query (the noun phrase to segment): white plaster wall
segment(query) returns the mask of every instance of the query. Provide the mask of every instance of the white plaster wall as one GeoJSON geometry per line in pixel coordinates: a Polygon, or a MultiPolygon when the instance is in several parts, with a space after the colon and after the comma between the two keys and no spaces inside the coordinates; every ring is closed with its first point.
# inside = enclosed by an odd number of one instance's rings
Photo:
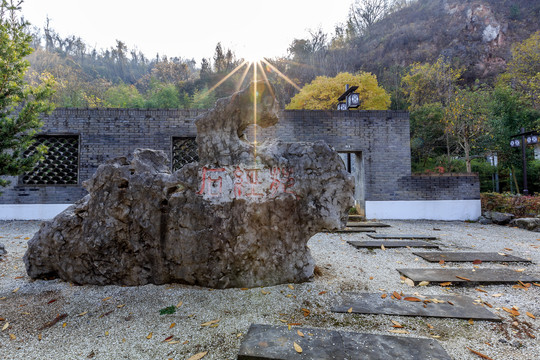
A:
{"type": "Polygon", "coordinates": [[[73,204],[0,204],[0,220],[49,220],[73,204]]]}
{"type": "Polygon", "coordinates": [[[481,204],[480,200],[427,200],[423,201],[366,201],[366,218],[371,219],[401,219],[405,220],[412,219],[443,220],[477,220],[481,213],[481,204]]]}

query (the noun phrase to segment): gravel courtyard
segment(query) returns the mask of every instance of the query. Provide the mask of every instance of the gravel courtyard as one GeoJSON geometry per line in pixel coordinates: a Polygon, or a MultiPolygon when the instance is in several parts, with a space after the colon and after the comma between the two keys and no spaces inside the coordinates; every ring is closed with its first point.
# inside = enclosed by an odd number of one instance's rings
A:
{"type": "Polygon", "coordinates": [[[442,250],[502,252],[530,259],[534,263],[483,263],[476,265],[469,263],[430,263],[412,254],[416,249],[391,249],[357,250],[346,241],[365,239],[365,234],[318,234],[309,241],[309,247],[321,273],[310,282],[261,288],[216,290],[177,284],[132,287],[112,286],[79,286],[59,280],[32,280],[27,276],[22,258],[28,241],[39,228],[40,221],[2,221],[0,225],[0,240],[8,252],[0,262],[0,358],[5,359],[188,359],[197,354],[206,353],[202,359],[235,359],[243,337],[252,323],[311,327],[390,335],[395,321],[403,326],[404,333],[395,336],[436,338],[453,359],[482,359],[473,350],[493,359],[540,359],[540,345],[538,329],[540,325],[540,287],[534,284],[526,289],[505,285],[443,287],[435,285],[409,287],[401,278],[395,268],[508,268],[536,275],[540,261],[540,234],[515,228],[460,222],[416,221],[385,221],[391,228],[378,229],[377,233],[435,235],[442,250]],[[501,323],[483,321],[378,315],[337,314],[331,312],[332,305],[348,292],[394,293],[394,291],[427,296],[449,294],[465,295],[492,305],[491,310],[503,318],[501,323]],[[175,313],[160,315],[160,310],[172,306],[175,313]],[[520,316],[513,316],[502,307],[518,309],[520,316]]]}

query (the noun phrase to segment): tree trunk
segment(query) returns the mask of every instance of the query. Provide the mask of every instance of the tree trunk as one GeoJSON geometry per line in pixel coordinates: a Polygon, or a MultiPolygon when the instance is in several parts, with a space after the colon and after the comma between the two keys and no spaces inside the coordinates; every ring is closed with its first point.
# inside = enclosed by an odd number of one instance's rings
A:
{"type": "Polygon", "coordinates": [[[466,171],[467,173],[471,173],[472,172],[471,168],[470,149],[470,145],[468,141],[468,140],[465,139],[464,143],[464,147],[466,166],[466,171]]]}

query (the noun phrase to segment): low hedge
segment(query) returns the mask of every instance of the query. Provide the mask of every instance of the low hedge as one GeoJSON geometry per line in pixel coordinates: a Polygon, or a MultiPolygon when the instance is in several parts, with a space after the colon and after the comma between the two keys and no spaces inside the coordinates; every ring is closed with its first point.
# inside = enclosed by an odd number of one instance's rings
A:
{"type": "Polygon", "coordinates": [[[481,193],[481,200],[482,212],[487,211],[493,211],[511,213],[517,217],[534,217],[540,214],[540,196],[530,196],[514,195],[510,193],[496,193],[490,192],[488,193],[481,193]]]}

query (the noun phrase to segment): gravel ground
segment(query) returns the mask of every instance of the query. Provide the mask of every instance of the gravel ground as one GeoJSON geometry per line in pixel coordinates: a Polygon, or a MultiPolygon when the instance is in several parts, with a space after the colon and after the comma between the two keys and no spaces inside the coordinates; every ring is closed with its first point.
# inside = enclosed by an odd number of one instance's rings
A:
{"type": "MultiPolygon", "coordinates": [[[[391,335],[392,320],[399,322],[410,333],[399,336],[436,338],[453,359],[482,359],[467,349],[468,347],[494,359],[540,359],[540,342],[536,338],[540,321],[527,316],[526,311],[540,318],[540,287],[532,286],[527,290],[513,288],[512,285],[475,287],[453,286],[447,288],[431,285],[411,288],[403,282],[395,268],[442,267],[414,256],[412,249],[358,250],[347,244],[347,240],[367,238],[365,234],[317,234],[308,244],[322,273],[309,283],[260,288],[216,290],[175,284],[158,286],[152,285],[136,287],[108,286],[78,286],[58,280],[31,280],[26,274],[22,259],[27,242],[39,228],[40,221],[0,222],[0,240],[8,252],[0,262],[0,358],[9,359],[185,359],[202,352],[208,352],[204,359],[235,359],[242,339],[251,323],[278,325],[297,322],[303,326],[391,335]],[[335,314],[330,311],[332,304],[341,299],[341,295],[351,291],[381,293],[394,291],[424,295],[459,294],[481,299],[493,305],[492,310],[503,319],[502,323],[448,319],[378,315],[335,314]],[[514,318],[501,307],[517,307],[521,315],[514,318]],[[176,313],[160,315],[160,309],[178,305],[176,313]],[[54,326],[52,321],[65,314],[54,326]],[[205,327],[201,324],[217,320],[205,327]],[[164,342],[170,335],[173,341],[164,342]],[[308,316],[302,308],[310,310],[308,316]]],[[[524,269],[527,274],[538,273],[540,234],[515,228],[459,222],[415,221],[385,221],[393,227],[381,229],[377,233],[436,235],[443,250],[504,252],[532,260],[534,264],[520,263],[499,264],[481,263],[478,268],[499,268],[524,269]]],[[[474,268],[469,264],[444,264],[448,267],[474,268]]]]}

